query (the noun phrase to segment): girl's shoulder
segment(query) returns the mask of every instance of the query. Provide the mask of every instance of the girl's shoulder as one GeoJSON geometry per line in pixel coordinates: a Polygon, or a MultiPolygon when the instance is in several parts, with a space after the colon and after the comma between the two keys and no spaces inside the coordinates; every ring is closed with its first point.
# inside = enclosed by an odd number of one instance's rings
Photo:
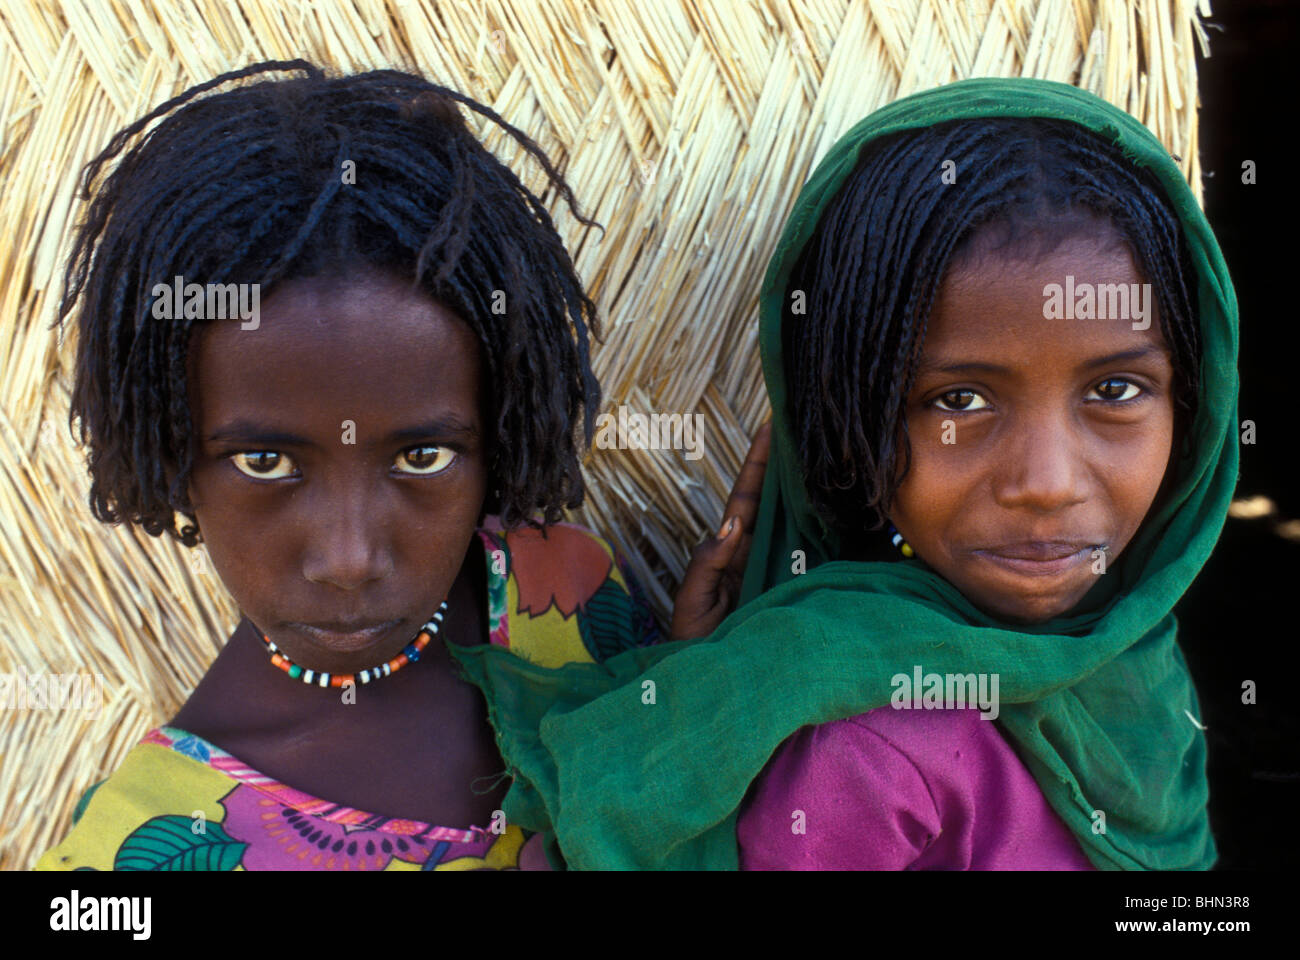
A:
{"type": "Polygon", "coordinates": [[[176,870],[233,871],[249,870],[434,871],[523,867],[528,834],[513,823],[498,831],[487,827],[453,828],[379,815],[319,799],[258,772],[205,739],[166,725],[149,731],[108,779],[92,786],[77,804],[70,833],[35,864],[41,871],[176,870]]]}
{"type": "Polygon", "coordinates": [[[1077,840],[1051,808],[1025,765],[991,720],[976,709],[900,709],[888,705],[862,714],[801,729],[782,743],[752,787],[737,823],[742,868],[924,869],[1092,869],[1077,840]]]}
{"type": "Polygon", "coordinates": [[[163,728],[149,731],[143,740],[128,752],[120,766],[105,780],[95,783],[83,794],[73,812],[73,829],[60,844],[46,852],[37,862],[35,870],[106,870],[139,868],[132,859],[132,849],[138,847],[147,859],[150,850],[158,852],[164,837],[206,839],[206,813],[198,798],[221,788],[228,778],[203,764],[181,762],[184,756],[171,750],[163,728]],[[181,799],[173,816],[160,815],[172,798],[181,799]],[[133,822],[138,811],[140,822],[133,822]],[[188,807],[183,815],[180,806],[188,807]]]}
{"type": "Polygon", "coordinates": [[[478,532],[483,544],[488,576],[490,642],[507,647],[525,659],[549,668],[572,662],[600,662],[623,650],[659,642],[663,638],[643,590],[631,573],[623,555],[604,538],[582,525],[564,522],[539,528],[524,526],[505,531],[498,517],[488,516],[478,532]]]}

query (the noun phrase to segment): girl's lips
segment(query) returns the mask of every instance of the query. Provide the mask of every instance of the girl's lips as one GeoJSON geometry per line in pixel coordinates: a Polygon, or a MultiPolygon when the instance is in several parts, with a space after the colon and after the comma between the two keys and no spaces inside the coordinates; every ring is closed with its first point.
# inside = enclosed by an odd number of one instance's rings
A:
{"type": "Polygon", "coordinates": [[[345,633],[327,630],[302,623],[292,623],[288,625],[315,643],[334,651],[342,653],[355,653],[363,651],[380,643],[401,621],[393,620],[362,630],[345,633]]]}
{"type": "Polygon", "coordinates": [[[974,555],[1001,568],[1018,574],[1039,577],[1057,576],[1069,571],[1091,559],[1092,552],[1099,548],[1098,544],[1079,546],[1071,545],[1043,545],[1007,547],[973,550],[974,555]]]}

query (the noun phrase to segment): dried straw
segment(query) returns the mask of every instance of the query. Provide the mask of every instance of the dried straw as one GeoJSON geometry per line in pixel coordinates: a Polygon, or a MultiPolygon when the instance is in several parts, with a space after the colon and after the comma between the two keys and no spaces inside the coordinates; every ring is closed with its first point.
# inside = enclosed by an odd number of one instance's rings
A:
{"type": "MultiPolygon", "coordinates": [[[[1208,39],[1191,0],[800,0],[693,0],[632,4],[619,0],[429,3],[412,0],[176,0],[155,4],[35,0],[0,7],[0,597],[0,673],[100,673],[106,697],[101,710],[2,710],[0,720],[0,867],[25,868],[65,833],[79,793],[112,770],[145,729],[174,715],[237,621],[237,611],[200,551],[89,520],[85,463],[65,430],[72,343],[59,343],[51,330],[77,205],[77,172],[117,128],[189,85],[258,59],[304,57],[343,71],[405,66],[474,96],[535,137],[563,166],[585,208],[609,229],[604,238],[581,227],[553,195],[545,198],[610,331],[594,358],[610,410],[703,415],[703,457],[691,462],[682,451],[596,450],[587,461],[591,498],[575,518],[606,534],[626,553],[664,617],[693,545],[717,527],[731,480],[767,407],[758,361],[755,318],[761,274],[800,185],[836,138],[863,115],[899,96],[969,76],[1030,75],[1075,83],[1134,113],[1163,139],[1199,195],[1194,39],[1206,51],[1208,39]]],[[[473,116],[487,143],[537,191],[545,178],[512,142],[473,116]]]]}

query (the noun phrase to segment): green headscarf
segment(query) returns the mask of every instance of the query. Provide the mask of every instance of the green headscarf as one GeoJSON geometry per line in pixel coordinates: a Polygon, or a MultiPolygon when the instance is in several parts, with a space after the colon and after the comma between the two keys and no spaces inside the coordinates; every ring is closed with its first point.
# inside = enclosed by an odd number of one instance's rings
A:
{"type": "Polygon", "coordinates": [[[769,267],[760,302],[762,362],[773,411],[772,447],[741,605],[710,637],[624,652],[602,663],[540,669],[494,647],[450,648],[468,677],[484,691],[501,752],[515,778],[503,808],[508,820],[551,834],[571,868],[737,868],[736,813],[747,789],[781,742],[799,728],[859,714],[890,702],[892,677],[921,665],[927,672],[1000,674],[1000,728],[1095,866],[1111,869],[1208,869],[1217,857],[1207,818],[1206,751],[1195,692],[1177,642],[1173,606],[1205,563],[1223,526],[1237,475],[1237,304],[1215,237],[1182,175],[1158,140],[1130,115],[1070,85],[1031,79],[972,79],[907,97],[872,113],[841,138],[803,188],[769,267]],[[832,197],[854,168],[863,144],[887,134],[957,118],[1061,117],[1114,140],[1130,161],[1153,170],[1181,222],[1195,267],[1203,354],[1198,411],[1189,431],[1189,455],[1172,460],[1173,488],[1127,549],[1071,615],[1030,627],[1011,627],[976,609],[958,590],[918,560],[883,563],[839,561],[833,537],[816,519],[800,479],[782,369],[780,325],[788,272],[832,197]],[[790,558],[793,550],[805,550],[808,572],[795,576],[790,558]]]}

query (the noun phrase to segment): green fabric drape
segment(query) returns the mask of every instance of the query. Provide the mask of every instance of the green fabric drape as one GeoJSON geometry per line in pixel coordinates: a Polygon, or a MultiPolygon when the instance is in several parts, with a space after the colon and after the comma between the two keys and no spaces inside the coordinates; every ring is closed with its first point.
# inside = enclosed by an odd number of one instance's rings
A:
{"type": "Polygon", "coordinates": [[[799,727],[852,716],[889,703],[892,677],[921,665],[926,672],[1000,674],[1000,728],[1095,866],[1108,869],[1208,869],[1217,857],[1208,821],[1205,744],[1195,692],[1178,644],[1172,607],[1205,563],[1223,526],[1237,475],[1237,304],[1221,252],[1194,196],[1163,145],[1135,119],[1092,95],[1065,84],[1020,78],[965,80],[899,100],[869,115],[836,143],[801,192],[767,271],[760,302],[762,364],[773,411],[772,449],[740,607],[707,638],[630,651],[599,664],[540,669],[493,647],[452,648],[466,675],[484,691],[501,752],[516,778],[503,807],[507,818],[531,830],[550,831],[571,868],[736,868],[736,809],[776,747],[799,727]],[[789,270],[866,143],[882,135],[954,119],[1008,116],[1065,118],[1106,136],[1134,163],[1153,170],[1181,222],[1195,266],[1203,353],[1200,402],[1170,494],[1082,603],[1067,616],[1028,628],[1008,625],[980,611],[920,560],[884,563],[837,561],[838,545],[810,509],[795,457],[781,359],[781,303],[789,270]],[[792,574],[793,550],[806,552],[807,573],[792,574]]]}

